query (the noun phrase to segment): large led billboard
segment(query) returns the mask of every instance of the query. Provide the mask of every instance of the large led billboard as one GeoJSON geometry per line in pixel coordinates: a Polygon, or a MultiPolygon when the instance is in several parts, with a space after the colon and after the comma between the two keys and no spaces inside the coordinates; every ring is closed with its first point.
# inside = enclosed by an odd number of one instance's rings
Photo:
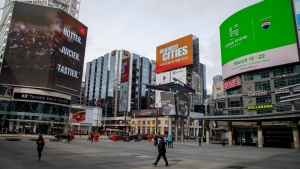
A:
{"type": "Polygon", "coordinates": [[[130,58],[128,58],[130,57],[126,58],[122,60],[121,75],[121,82],[123,82],[128,81],[129,77],[129,70],[130,62],[130,58]]]}
{"type": "Polygon", "coordinates": [[[275,66],[291,63],[299,61],[296,39],[296,34],[293,10],[291,1],[287,0],[265,0],[239,11],[227,19],[221,24],[220,29],[221,52],[222,64],[222,75],[224,79],[240,73],[275,66]]]}
{"type": "Polygon", "coordinates": [[[156,49],[156,73],[157,73],[169,70],[180,67],[187,66],[193,64],[193,35],[189,35],[159,46],[156,49]]]}
{"type": "Polygon", "coordinates": [[[25,86],[39,88],[47,88],[79,96],[81,88],[82,77],[87,31],[87,27],[65,12],[59,9],[19,2],[15,2],[6,46],[0,79],[0,83],[17,86],[25,86]]]}

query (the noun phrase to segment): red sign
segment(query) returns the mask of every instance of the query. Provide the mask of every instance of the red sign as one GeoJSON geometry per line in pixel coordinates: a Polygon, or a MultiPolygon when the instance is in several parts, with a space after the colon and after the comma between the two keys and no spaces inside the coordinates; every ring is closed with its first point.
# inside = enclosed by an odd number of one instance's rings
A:
{"type": "Polygon", "coordinates": [[[111,56],[115,56],[116,52],[117,51],[112,51],[111,54],[111,56]]]}
{"type": "Polygon", "coordinates": [[[240,85],[240,81],[238,76],[235,77],[226,81],[224,81],[224,90],[225,90],[236,87],[240,85]]]}
{"type": "Polygon", "coordinates": [[[130,58],[127,58],[122,60],[121,75],[121,82],[123,82],[128,81],[129,77],[129,72],[130,58]]]}
{"type": "Polygon", "coordinates": [[[124,54],[125,56],[129,56],[129,52],[124,50],[124,54]]]}

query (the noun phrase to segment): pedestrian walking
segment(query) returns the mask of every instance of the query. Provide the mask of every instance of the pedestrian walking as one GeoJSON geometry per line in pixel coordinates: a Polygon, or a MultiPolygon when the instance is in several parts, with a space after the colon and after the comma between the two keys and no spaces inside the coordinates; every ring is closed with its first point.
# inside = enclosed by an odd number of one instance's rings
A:
{"type": "Polygon", "coordinates": [[[41,154],[43,150],[45,144],[44,139],[40,133],[39,136],[39,137],[37,141],[36,140],[38,155],[39,159],[38,162],[40,162],[41,156],[41,154]]]}
{"type": "Polygon", "coordinates": [[[157,144],[158,146],[158,136],[156,134],[154,137],[154,146],[155,148],[157,144]]]}
{"type": "Polygon", "coordinates": [[[151,165],[155,167],[159,161],[162,156],[165,162],[165,167],[168,167],[169,166],[168,161],[166,157],[166,149],[164,141],[164,139],[161,135],[158,146],[158,155],[155,163],[151,163],[153,164],[151,165]]]}
{"type": "Polygon", "coordinates": [[[170,134],[167,139],[168,143],[168,147],[171,147],[172,141],[172,136],[170,134]]]}
{"type": "Polygon", "coordinates": [[[87,141],[91,141],[90,140],[91,135],[89,134],[88,133],[88,137],[87,141]]]}
{"type": "Polygon", "coordinates": [[[70,136],[67,132],[66,137],[67,139],[65,143],[67,143],[67,141],[69,145],[70,143],[70,136]]]}
{"type": "Polygon", "coordinates": [[[201,146],[202,138],[200,134],[199,134],[198,138],[199,144],[199,146],[201,146]]]}
{"type": "Polygon", "coordinates": [[[172,133],[171,137],[172,136],[171,148],[173,148],[173,144],[175,140],[175,137],[173,133],[172,133]]]}
{"type": "Polygon", "coordinates": [[[91,131],[91,137],[90,137],[92,144],[93,142],[93,133],[91,131]]]}
{"type": "Polygon", "coordinates": [[[167,147],[167,136],[165,134],[164,139],[165,147],[167,147]]]}
{"type": "Polygon", "coordinates": [[[221,142],[223,147],[224,145],[225,147],[225,143],[226,141],[224,136],[223,135],[221,142]]]}

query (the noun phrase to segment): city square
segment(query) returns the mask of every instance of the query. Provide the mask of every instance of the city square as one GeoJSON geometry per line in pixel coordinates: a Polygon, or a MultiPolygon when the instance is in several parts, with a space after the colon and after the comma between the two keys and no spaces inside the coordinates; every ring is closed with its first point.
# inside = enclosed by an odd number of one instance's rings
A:
{"type": "MultiPolygon", "coordinates": [[[[0,137],[0,168],[29,169],[47,169],[60,168],[67,169],[96,168],[107,169],[114,168],[127,169],[131,168],[138,169],[155,168],[150,165],[155,161],[157,154],[157,148],[153,148],[153,141],[150,142],[146,140],[138,142],[131,141],[129,142],[105,140],[101,139],[97,142],[93,142],[87,141],[87,135],[75,135],[75,139],[68,144],[63,140],[58,142],[49,140],[54,138],[52,136],[44,135],[45,145],[42,155],[41,162],[37,162],[38,159],[35,141],[28,141],[37,137],[37,135],[8,135],[2,134],[0,137]],[[22,141],[5,141],[6,138],[20,138],[22,141]]],[[[207,144],[204,142],[200,147],[196,141],[186,141],[184,142],[174,143],[174,148],[167,148],[166,156],[169,162],[169,168],[178,169],[235,169],[299,169],[300,163],[299,158],[300,154],[299,150],[283,148],[271,148],[273,147],[258,148],[254,146],[228,146],[222,147],[221,144],[207,144]]],[[[156,167],[157,168],[164,168],[164,162],[161,158],[156,167]]]]}

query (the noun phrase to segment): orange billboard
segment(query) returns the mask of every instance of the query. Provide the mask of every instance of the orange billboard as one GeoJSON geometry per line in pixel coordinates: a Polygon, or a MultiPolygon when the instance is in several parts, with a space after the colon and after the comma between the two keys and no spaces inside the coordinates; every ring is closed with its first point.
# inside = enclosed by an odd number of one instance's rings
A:
{"type": "Polygon", "coordinates": [[[157,73],[169,70],[176,68],[185,66],[193,64],[193,47],[192,36],[191,34],[189,35],[181,38],[162,45],[157,47],[156,50],[156,73],[157,73]]]}

